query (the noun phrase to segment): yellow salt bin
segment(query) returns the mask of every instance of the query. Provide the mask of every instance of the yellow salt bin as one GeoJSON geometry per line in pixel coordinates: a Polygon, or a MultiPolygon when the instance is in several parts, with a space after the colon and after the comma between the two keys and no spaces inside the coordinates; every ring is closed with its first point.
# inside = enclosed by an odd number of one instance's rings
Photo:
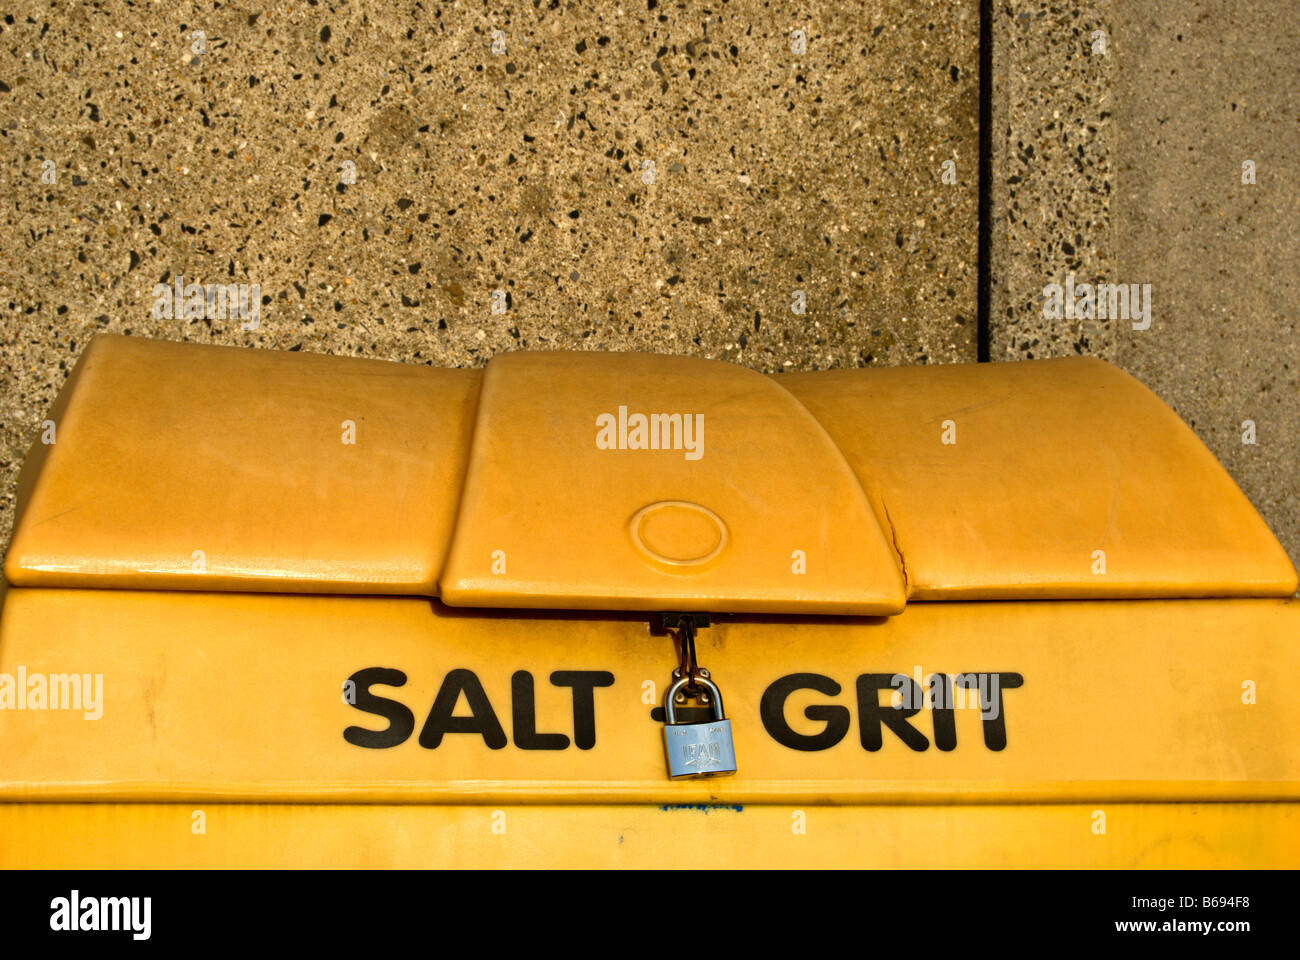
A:
{"type": "MultiPolygon", "coordinates": [[[[1129,375],[1095,359],[765,375],[716,361],[648,355],[555,352],[500,354],[479,371],[101,336],[87,346],[24,464],[0,621],[0,867],[1300,867],[1300,609],[1295,568],[1247,499],[1179,417],[1129,375]],[[671,780],[666,766],[663,702],[676,670],[716,683],[734,743],[735,774],[671,780]]],[[[706,723],[717,704],[689,698],[674,711],[682,724],[706,723]]]]}

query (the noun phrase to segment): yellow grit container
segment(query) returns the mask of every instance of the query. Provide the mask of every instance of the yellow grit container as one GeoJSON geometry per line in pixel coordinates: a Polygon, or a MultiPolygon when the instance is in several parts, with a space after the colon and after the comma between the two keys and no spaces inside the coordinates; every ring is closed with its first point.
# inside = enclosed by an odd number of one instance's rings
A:
{"type": "Polygon", "coordinates": [[[1300,609],[1295,568],[1252,506],[1185,424],[1132,377],[1091,358],[769,376],[719,362],[664,356],[558,352],[503,354],[478,371],[100,336],[85,350],[24,465],[0,622],[0,867],[724,866],[1300,867],[1300,609]]]}

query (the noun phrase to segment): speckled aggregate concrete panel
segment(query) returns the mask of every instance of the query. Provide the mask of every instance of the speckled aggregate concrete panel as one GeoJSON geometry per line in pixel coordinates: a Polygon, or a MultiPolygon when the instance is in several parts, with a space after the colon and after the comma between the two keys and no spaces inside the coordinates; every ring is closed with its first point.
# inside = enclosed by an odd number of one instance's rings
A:
{"type": "Polygon", "coordinates": [[[558,348],[656,351],[730,359],[765,371],[975,359],[978,5],[972,0],[705,4],[657,2],[574,4],[254,4],[78,3],[12,4],[0,27],[0,186],[4,200],[0,300],[6,309],[0,352],[2,533],[12,520],[12,479],[35,430],[81,348],[96,331],[380,357],[438,365],[480,365],[499,350],[558,348]],[[257,284],[262,305],[257,327],[222,310],[169,319],[154,286],[179,276],[194,284],[257,284]],[[955,183],[942,182],[943,161],[952,159],[955,183]]]}
{"type": "Polygon", "coordinates": [[[1124,280],[1153,284],[1151,328],[1118,337],[1118,361],[1172,405],[1222,461],[1283,541],[1294,561],[1300,562],[1300,233],[1300,15],[1296,4],[1213,0],[1156,0],[1141,4],[1116,4],[1114,30],[1119,54],[1115,93],[1119,148],[1116,203],[1117,269],[1124,280]],[[1254,183],[1243,183],[1246,161],[1252,161],[1254,183]]]}
{"type": "Polygon", "coordinates": [[[1115,360],[1114,320],[1083,317],[1044,318],[1044,287],[1052,282],[1064,285],[1071,274],[1079,284],[1110,280],[1114,271],[1113,231],[1110,211],[1113,191],[1114,127],[1111,87],[1114,69],[1107,16],[1111,0],[1048,5],[1038,0],[1013,0],[994,4],[992,135],[990,359],[997,361],[1059,356],[1090,355],[1115,360]]]}
{"type": "Polygon", "coordinates": [[[1300,246],[1296,183],[1300,181],[1299,84],[1300,37],[1294,4],[1192,0],[1125,3],[1102,0],[1052,6],[1034,0],[995,3],[991,357],[996,360],[1086,353],[1117,363],[1146,383],[1186,420],[1227,468],[1300,564],[1300,347],[1296,339],[1300,246]],[[1131,319],[1049,319],[1043,315],[1043,287],[1073,273],[1077,283],[1152,284],[1150,327],[1135,330],[1131,319]],[[1256,184],[1241,183],[1245,160],[1256,162],[1256,184]]]}

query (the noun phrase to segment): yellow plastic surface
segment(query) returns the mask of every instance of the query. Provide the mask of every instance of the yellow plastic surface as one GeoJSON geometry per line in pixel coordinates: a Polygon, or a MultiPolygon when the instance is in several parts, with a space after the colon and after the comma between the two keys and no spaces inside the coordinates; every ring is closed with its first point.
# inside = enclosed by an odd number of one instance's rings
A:
{"type": "Polygon", "coordinates": [[[902,552],[912,599],[948,599],[1290,595],[1296,592],[1297,574],[1280,544],[1220,464],[1175,413],[1130,375],[1091,357],[1011,363],[891,368],[788,375],[779,381],[809,408],[844,452],[902,552]]]}
{"type": "MultiPolygon", "coordinates": [[[[466,613],[417,599],[13,589],[0,616],[0,703],[16,675],[99,673],[103,681],[98,720],[73,709],[0,709],[0,867],[129,867],[704,866],[1300,867],[1300,703],[1291,693],[1300,663],[1300,600],[1242,600],[915,604],[892,618],[723,618],[705,632],[703,654],[724,692],[741,770],[736,777],[691,782],[666,780],[659,724],[650,714],[672,664],[671,643],[634,618],[466,613]],[[933,704],[901,718],[927,741],[923,750],[878,721],[879,749],[865,749],[858,677],[894,673],[1019,673],[1000,690],[1004,742],[989,744],[989,720],[977,698],[952,710],[952,749],[940,749],[933,704]],[[471,671],[502,731],[495,749],[480,732],[447,732],[435,747],[419,738],[440,687],[471,671]],[[343,681],[374,667],[402,671],[406,682],[364,687],[411,710],[410,734],[390,747],[363,746],[343,738],[348,728],[384,729],[388,721],[343,700],[343,681]],[[607,673],[591,690],[593,742],[581,744],[572,681],[555,671],[607,673]],[[818,674],[838,687],[814,692],[802,676],[778,710],[761,705],[775,682],[795,673],[818,674]],[[845,717],[843,739],[820,750],[779,743],[767,727],[779,716],[783,737],[815,737],[845,717]],[[540,750],[538,736],[564,739],[540,750]]],[[[451,712],[468,718],[471,704],[462,693],[451,712]]]]}
{"type": "Polygon", "coordinates": [[[722,688],[740,765],[736,776],[703,781],[667,780],[660,722],[651,718],[675,664],[672,642],[635,618],[474,613],[410,598],[346,598],[12,589],[0,620],[0,675],[101,674],[102,717],[88,720],[81,709],[0,709],[0,800],[159,800],[415,802],[886,803],[1300,800],[1300,701],[1291,690],[1300,671],[1300,600],[1040,602],[917,604],[891,618],[722,618],[701,636],[701,659],[722,688]],[[949,743],[943,742],[943,712],[919,702],[911,721],[893,708],[889,677],[1002,673],[998,731],[974,689],[955,688],[949,743]],[[435,742],[421,740],[441,690],[458,718],[475,714],[490,733],[448,732],[435,742]],[[399,702],[411,721],[382,746],[356,742],[361,730],[388,730],[390,723],[364,706],[367,694],[399,702]],[[400,670],[382,685],[360,670],[400,670]],[[887,688],[859,698],[860,677],[887,688]],[[828,725],[839,737],[815,747],[828,725]],[[577,703],[590,705],[585,734],[577,703]],[[803,674],[784,694],[781,681],[803,674]]]}
{"type": "Polygon", "coordinates": [[[741,367],[679,357],[550,352],[505,354],[487,365],[454,544],[440,582],[440,596],[452,605],[772,612],[803,608],[822,613],[889,614],[902,610],[906,597],[898,562],[856,478],[820,425],[772,380],[741,367]],[[677,415],[692,428],[689,444],[660,442],[656,449],[621,449],[632,416],[677,415]]]}
{"type": "Polygon", "coordinates": [[[868,806],[766,805],[741,807],[569,806],[200,804],[0,804],[0,868],[524,868],[638,868],[683,870],[719,868],[1115,868],[1160,869],[1295,868],[1300,862],[1300,804],[1076,804],[1060,805],[868,806]],[[1105,833],[1097,832],[1099,812],[1105,815],[1105,833]]]}

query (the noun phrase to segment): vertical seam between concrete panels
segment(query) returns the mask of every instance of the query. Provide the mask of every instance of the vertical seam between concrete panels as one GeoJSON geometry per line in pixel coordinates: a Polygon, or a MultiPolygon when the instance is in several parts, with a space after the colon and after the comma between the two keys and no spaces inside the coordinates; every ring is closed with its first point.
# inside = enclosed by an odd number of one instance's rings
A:
{"type": "Polygon", "coordinates": [[[990,357],[991,250],[992,128],[992,108],[993,0],[980,0],[979,83],[979,153],[977,279],[977,361],[988,362],[990,357]]]}

